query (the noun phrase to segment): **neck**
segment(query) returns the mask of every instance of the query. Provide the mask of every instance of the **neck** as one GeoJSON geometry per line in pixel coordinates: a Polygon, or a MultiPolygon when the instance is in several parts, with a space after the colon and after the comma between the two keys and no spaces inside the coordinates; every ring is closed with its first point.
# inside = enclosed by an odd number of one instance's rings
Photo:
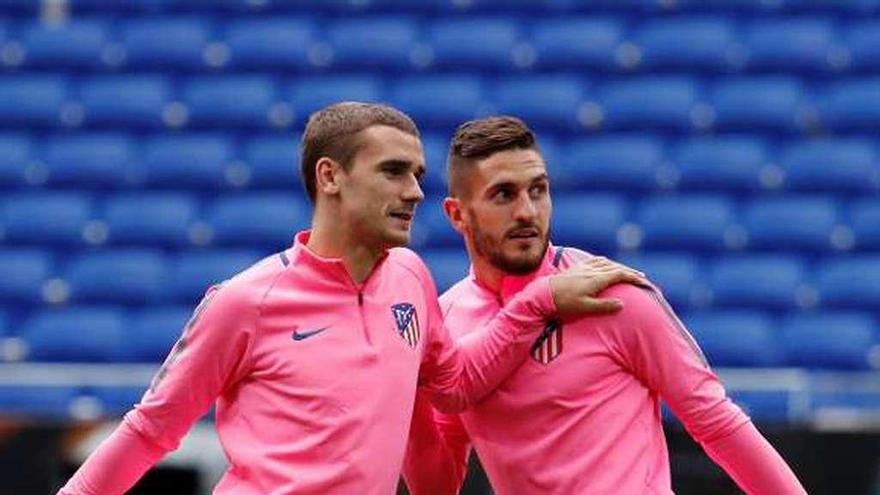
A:
{"type": "Polygon", "coordinates": [[[470,253],[475,278],[479,284],[496,293],[500,293],[502,279],[506,274],[504,271],[496,267],[487,260],[479,256],[474,256],[474,253],[470,253]]]}
{"type": "Polygon", "coordinates": [[[380,246],[365,242],[364,236],[358,236],[354,230],[340,216],[324,213],[316,207],[307,247],[319,256],[327,258],[340,258],[356,284],[362,283],[370,273],[385,250],[380,246]]]}

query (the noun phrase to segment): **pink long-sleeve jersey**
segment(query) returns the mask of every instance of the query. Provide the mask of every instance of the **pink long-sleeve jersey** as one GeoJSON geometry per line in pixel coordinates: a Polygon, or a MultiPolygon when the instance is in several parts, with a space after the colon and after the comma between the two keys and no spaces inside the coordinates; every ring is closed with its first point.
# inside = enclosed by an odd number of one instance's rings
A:
{"type": "Polygon", "coordinates": [[[433,281],[423,262],[411,251],[401,248],[390,249],[362,285],[354,284],[341,260],[318,257],[306,247],[309,232],[301,232],[292,248],[262,261],[208,293],[140,403],[126,415],[119,428],[92,455],[61,491],[62,495],[109,495],[122,493],[167,452],[175,448],[194,421],[216,404],[216,427],[230,466],[213,493],[242,495],[319,494],[394,494],[397,487],[417,385],[441,409],[457,411],[486,394],[527,357],[530,344],[541,333],[546,316],[555,310],[546,278],[532,285],[471,339],[453,344],[443,324],[433,281]]]}
{"type": "MultiPolygon", "coordinates": [[[[726,397],[723,387],[706,362],[698,346],[656,290],[623,284],[609,287],[601,296],[622,299],[625,308],[617,314],[584,316],[550,323],[531,349],[532,357],[482,402],[458,416],[435,412],[421,397],[417,399],[404,473],[411,492],[417,495],[457,494],[466,473],[467,457],[472,443],[497,495],[615,495],[672,494],[670,468],[659,405],[662,397],[696,440],[750,494],[780,495],[806,493],[787,465],[754,427],[748,417],[726,397]]],[[[529,276],[504,278],[500,294],[480,285],[471,274],[440,297],[447,324],[459,338],[494,316],[505,301],[519,292],[529,280],[586,259],[590,255],[570,248],[551,248],[538,272],[529,276]]]]}

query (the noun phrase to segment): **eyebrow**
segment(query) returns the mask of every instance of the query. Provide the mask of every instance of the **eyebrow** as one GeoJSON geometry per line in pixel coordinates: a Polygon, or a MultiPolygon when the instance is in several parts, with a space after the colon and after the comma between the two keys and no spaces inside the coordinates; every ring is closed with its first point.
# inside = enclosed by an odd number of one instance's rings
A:
{"type": "MultiPolygon", "coordinates": [[[[489,193],[493,193],[496,191],[504,188],[517,187],[518,183],[511,181],[503,181],[491,185],[486,191],[489,193]]],[[[542,172],[542,173],[528,180],[528,184],[531,185],[540,182],[544,181],[549,182],[549,176],[546,172],[542,172]]]]}

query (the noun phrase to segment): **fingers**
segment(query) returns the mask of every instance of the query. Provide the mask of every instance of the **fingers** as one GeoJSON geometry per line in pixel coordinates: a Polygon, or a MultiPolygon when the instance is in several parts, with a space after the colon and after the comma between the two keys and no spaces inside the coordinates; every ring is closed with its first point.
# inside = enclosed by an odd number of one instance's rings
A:
{"type": "Polygon", "coordinates": [[[604,298],[587,298],[584,303],[586,311],[590,313],[607,314],[616,313],[623,309],[623,303],[620,299],[604,298]]]}
{"type": "Polygon", "coordinates": [[[602,284],[603,289],[618,283],[628,283],[645,286],[649,286],[649,281],[640,275],[631,271],[623,270],[615,270],[613,271],[607,272],[597,277],[598,281],[602,284]]]}

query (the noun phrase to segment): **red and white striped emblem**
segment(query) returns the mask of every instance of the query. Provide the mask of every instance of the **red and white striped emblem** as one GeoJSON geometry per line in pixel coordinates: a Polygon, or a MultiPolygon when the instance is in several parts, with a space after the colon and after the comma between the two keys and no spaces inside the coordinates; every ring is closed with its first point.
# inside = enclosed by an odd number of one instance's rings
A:
{"type": "Polygon", "coordinates": [[[417,314],[414,306],[409,303],[400,303],[392,306],[391,308],[397,326],[397,330],[403,339],[413,348],[417,346],[420,336],[420,328],[417,314]]]}
{"type": "Polygon", "coordinates": [[[563,349],[563,328],[560,321],[552,320],[547,323],[544,330],[533,345],[531,349],[531,354],[533,359],[545,365],[556,359],[561,353],[563,349]]]}

